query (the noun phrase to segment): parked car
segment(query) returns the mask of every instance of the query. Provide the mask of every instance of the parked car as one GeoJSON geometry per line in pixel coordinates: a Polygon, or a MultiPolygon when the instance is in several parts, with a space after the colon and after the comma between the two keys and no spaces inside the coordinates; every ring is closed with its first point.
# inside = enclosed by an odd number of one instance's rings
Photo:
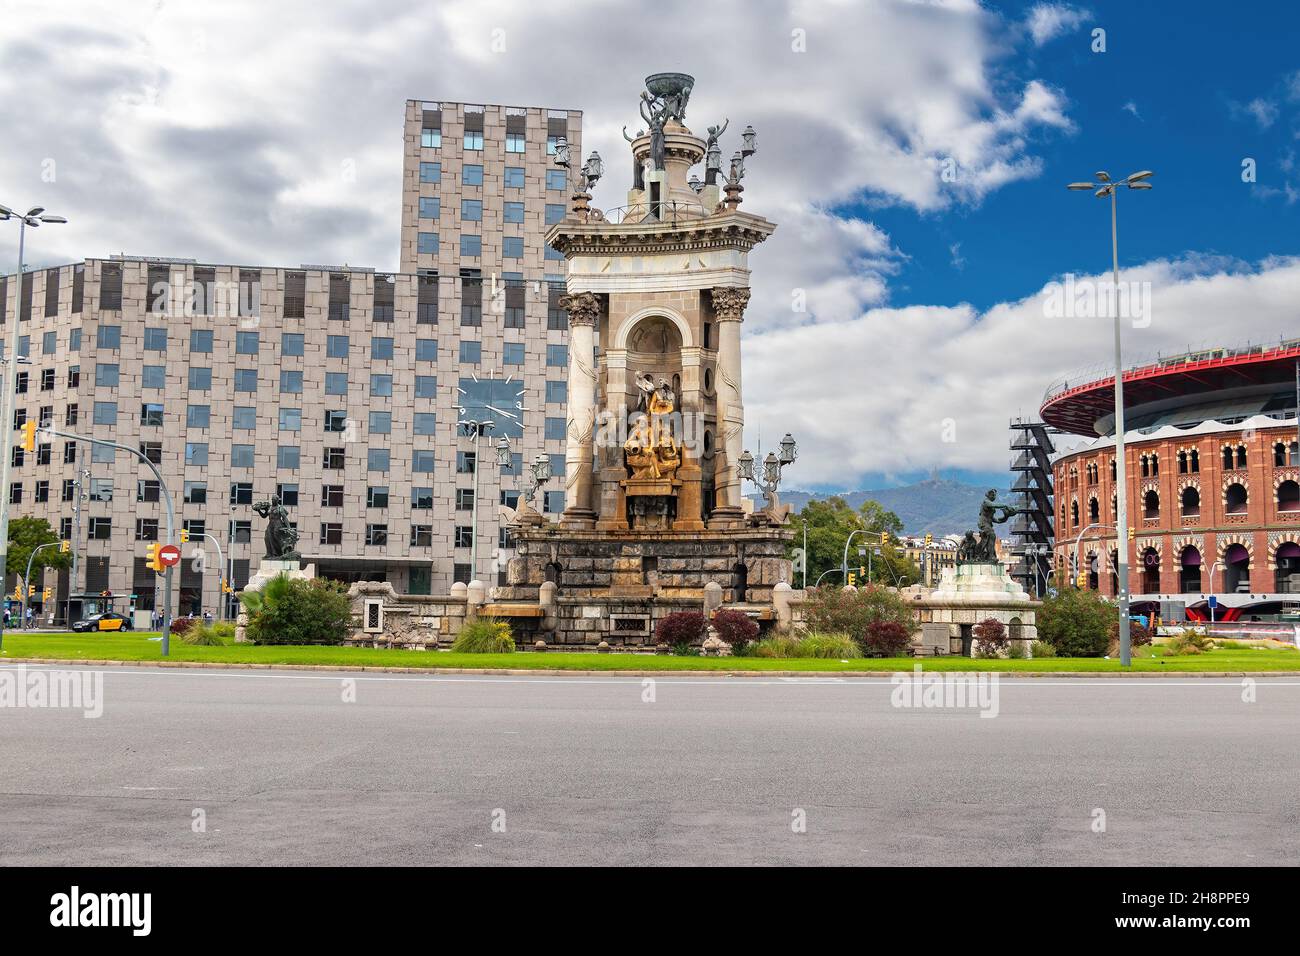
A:
{"type": "Polygon", "coordinates": [[[72,631],[82,633],[86,632],[121,631],[131,631],[131,622],[125,615],[115,612],[104,612],[78,621],[72,625],[72,631]]]}

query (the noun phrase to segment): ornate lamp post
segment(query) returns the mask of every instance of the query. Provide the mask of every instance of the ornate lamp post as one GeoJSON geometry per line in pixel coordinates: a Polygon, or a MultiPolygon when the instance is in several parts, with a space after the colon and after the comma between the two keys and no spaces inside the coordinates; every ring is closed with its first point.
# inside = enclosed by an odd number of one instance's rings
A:
{"type": "MultiPolygon", "coordinates": [[[[554,476],[549,457],[544,454],[537,454],[532,461],[524,465],[522,487],[520,491],[519,505],[516,509],[516,523],[539,524],[544,520],[541,515],[534,507],[534,500],[539,489],[554,476]]],[[[496,452],[499,465],[504,469],[509,468],[511,455],[509,440],[503,435],[496,442],[496,452]]]]}
{"type": "Polygon", "coordinates": [[[1113,280],[1114,284],[1114,342],[1115,376],[1114,388],[1117,491],[1117,574],[1119,586],[1119,637],[1121,666],[1131,665],[1131,647],[1129,607],[1127,516],[1127,477],[1125,467],[1125,419],[1124,410],[1117,230],[1117,195],[1120,187],[1144,191],[1153,187],[1147,181],[1154,173],[1145,170],[1130,175],[1122,181],[1113,181],[1105,170],[1094,173],[1098,182],[1077,182],[1068,184],[1067,189],[1094,191],[1095,197],[1111,199],[1113,280]]]}
{"type": "MultiPolygon", "coordinates": [[[[579,218],[585,221],[590,213],[589,204],[591,197],[590,191],[604,174],[603,162],[597,151],[593,150],[584,164],[573,179],[572,210],[579,218]]],[[[557,137],[554,164],[566,170],[566,174],[571,171],[571,149],[565,137],[557,137]]]]}
{"type": "Polygon", "coordinates": [[[755,476],[755,457],[746,449],[737,460],[739,478],[758,484],[768,504],[765,511],[772,522],[778,524],[783,523],[785,516],[781,511],[777,492],[782,476],[783,468],[796,460],[798,451],[796,442],[788,432],[779,444],[780,454],[769,452],[762,463],[762,474],[755,476]]]}

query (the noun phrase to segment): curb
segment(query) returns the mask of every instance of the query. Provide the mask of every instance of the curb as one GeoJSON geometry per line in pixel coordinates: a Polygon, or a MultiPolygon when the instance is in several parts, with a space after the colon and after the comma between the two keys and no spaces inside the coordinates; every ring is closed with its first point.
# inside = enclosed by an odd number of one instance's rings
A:
{"type": "MultiPolygon", "coordinates": [[[[531,669],[509,668],[403,667],[366,665],[269,664],[240,662],[137,661],[0,657],[0,663],[172,669],[255,670],[283,670],[417,674],[451,674],[488,676],[659,677],[731,677],[744,678],[783,677],[838,678],[891,677],[896,674],[911,674],[915,671],[883,670],[876,671],[706,670],[587,670],[544,668],[531,669]]],[[[1150,671],[1146,672],[1118,671],[1036,671],[922,670],[926,674],[974,674],[995,675],[1002,679],[1082,678],[1107,679],[1112,678],[1133,679],[1283,677],[1300,677],[1300,671],[1150,671]]]]}

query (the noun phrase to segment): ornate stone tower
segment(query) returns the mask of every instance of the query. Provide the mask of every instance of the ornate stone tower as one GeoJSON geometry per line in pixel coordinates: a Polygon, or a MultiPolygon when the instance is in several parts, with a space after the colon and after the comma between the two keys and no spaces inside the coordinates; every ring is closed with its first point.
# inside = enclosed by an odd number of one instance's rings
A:
{"type": "MultiPolygon", "coordinates": [[[[743,507],[740,469],[744,420],[739,330],[750,295],[748,253],[776,228],[762,217],[740,211],[744,159],[754,152],[754,132],[747,128],[724,183],[717,140],[727,125],[712,127],[704,140],[683,125],[693,80],[682,73],[649,76],[640,109],[649,129],[630,136],[633,173],[627,206],[605,212],[590,208],[590,186],[604,171],[595,152],[575,177],[570,213],[546,237],[567,259],[567,308],[570,325],[565,511],[557,526],[523,523],[516,530],[517,554],[500,597],[526,598],[550,580],[561,605],[554,630],[562,643],[638,643],[647,638],[654,617],[704,602],[720,590],[723,602],[770,609],[773,587],[790,582],[783,514],[775,506],[753,516],[743,507]],[[592,628],[574,628],[562,605],[579,601],[592,628]],[[704,182],[690,173],[704,161],[704,182]]],[[[561,142],[555,161],[566,168],[573,162],[561,142]]]]}

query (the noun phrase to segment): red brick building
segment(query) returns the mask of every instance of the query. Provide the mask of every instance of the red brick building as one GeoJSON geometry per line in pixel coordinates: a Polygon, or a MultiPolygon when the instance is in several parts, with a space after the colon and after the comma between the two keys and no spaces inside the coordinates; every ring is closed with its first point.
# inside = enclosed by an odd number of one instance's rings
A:
{"type": "MultiPolygon", "coordinates": [[[[1125,371],[1126,476],[1130,533],[1120,538],[1129,548],[1129,588],[1135,611],[1157,610],[1160,602],[1184,601],[1189,619],[1207,617],[1209,594],[1216,595],[1219,619],[1275,614],[1300,604],[1300,465],[1297,460],[1296,394],[1300,341],[1272,348],[1219,349],[1165,359],[1125,371]]],[[[1116,491],[1112,377],[1052,387],[1044,401],[1042,419],[1061,431],[1090,437],[1071,447],[1066,439],[1056,444],[1064,450],[1054,458],[1055,564],[1057,581],[1073,581],[1084,572],[1086,585],[1109,596],[1116,595],[1116,491]]]]}

